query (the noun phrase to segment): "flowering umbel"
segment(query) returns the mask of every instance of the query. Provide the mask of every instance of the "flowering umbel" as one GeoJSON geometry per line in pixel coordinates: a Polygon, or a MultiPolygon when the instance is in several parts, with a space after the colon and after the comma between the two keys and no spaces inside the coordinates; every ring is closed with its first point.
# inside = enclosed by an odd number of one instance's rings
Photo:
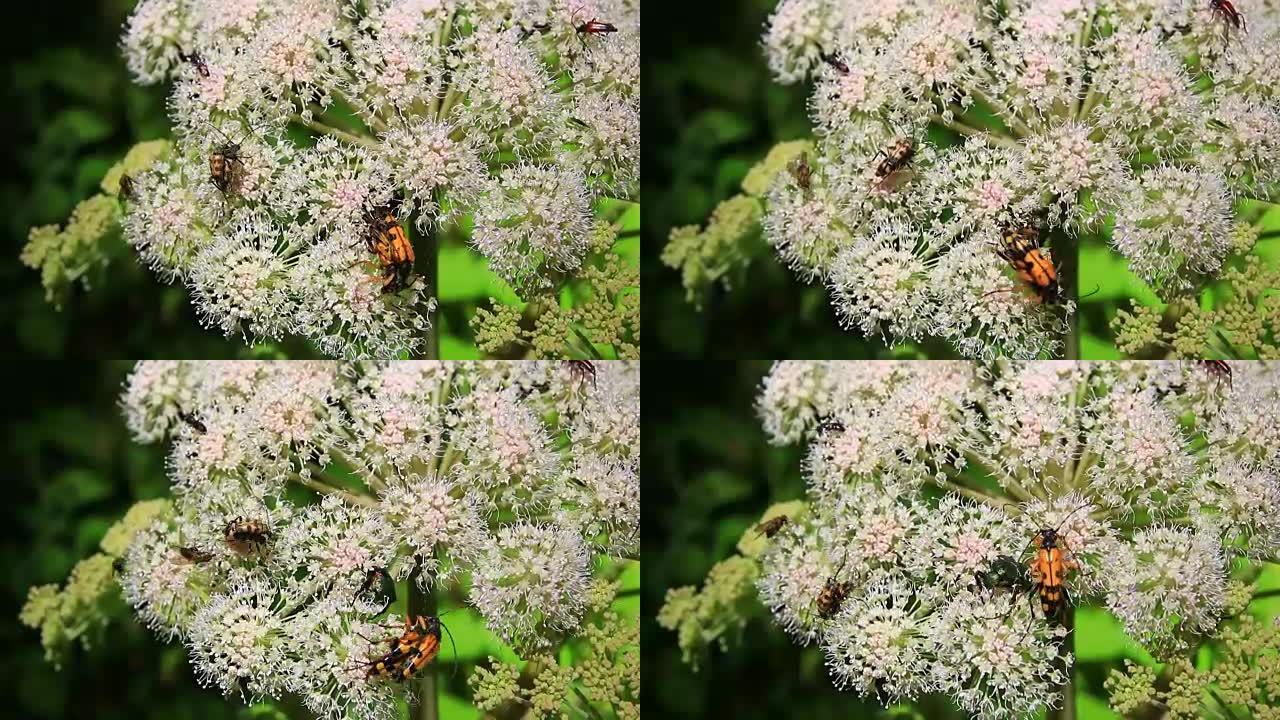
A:
{"type": "MultiPolygon", "coordinates": [[[[1061,337],[1075,309],[1075,278],[1060,276],[1052,289],[1043,273],[1026,273],[1007,255],[1010,234],[1035,229],[1044,269],[1072,254],[1082,235],[1105,235],[1135,273],[1163,294],[1183,293],[1221,274],[1239,226],[1233,208],[1242,200],[1272,198],[1280,171],[1280,109],[1273,90],[1275,69],[1268,53],[1280,36],[1280,16],[1270,4],[1240,0],[1232,5],[1199,0],[1165,2],[908,0],[881,3],[781,0],[762,38],[770,69],[781,83],[812,82],[809,109],[815,132],[811,143],[782,143],[746,182],[736,217],[759,216],[764,238],[803,280],[824,284],[844,327],[893,343],[944,337],[965,357],[1051,357],[1062,352],[1061,337]]],[[[740,262],[748,231],[723,224],[724,205],[705,232],[675,229],[665,260],[683,271],[687,287],[706,285],[740,262]]]]}
{"type": "Polygon", "coordinates": [[[1001,361],[987,367],[964,362],[778,362],[764,380],[758,406],[766,434],[776,444],[805,444],[806,499],[765,514],[790,518],[771,538],[749,530],[736,556],[717,565],[701,594],[687,588],[671,590],[659,621],[678,631],[687,653],[741,625],[741,603],[751,584],[780,626],[800,644],[820,646],[835,685],[888,704],[930,693],[946,694],[975,717],[1022,717],[1055,704],[1072,665],[1069,641],[1073,606],[1102,605],[1154,654],[1166,658],[1218,632],[1220,622],[1243,606],[1232,571],[1274,556],[1280,547],[1280,372],[1259,363],[1232,363],[1228,371],[1194,362],[1091,363],[1001,361]],[[1047,576],[1050,543],[1062,553],[1059,586],[1047,576]]]}
{"type": "Polygon", "coordinates": [[[392,357],[419,350],[435,304],[434,278],[413,272],[412,238],[391,251],[379,245],[377,228],[410,224],[429,239],[418,248],[435,254],[438,233],[465,218],[469,242],[515,290],[532,295],[580,272],[593,244],[595,202],[634,195],[639,175],[639,5],[629,0],[540,0],[522,3],[304,0],[142,0],[124,28],[123,48],[130,69],[139,83],[173,82],[169,109],[176,137],[172,152],[130,178],[129,192],[122,194],[124,235],[145,263],[164,278],[186,284],[206,325],[257,340],[298,334],[312,339],[325,354],[346,357],[392,357]]]}
{"type": "Polygon", "coordinates": [[[421,592],[458,594],[522,658],[542,657],[569,642],[608,645],[591,667],[569,668],[560,698],[577,707],[582,692],[596,711],[614,702],[616,715],[638,714],[638,673],[628,634],[606,643],[588,617],[628,627],[613,607],[617,574],[633,565],[639,546],[639,369],[634,363],[368,363],[142,362],[129,377],[121,403],[130,429],[139,442],[168,442],[173,499],[132,513],[126,529],[113,531],[61,594],[55,585],[34,589],[22,620],[42,630],[52,656],[98,621],[91,604],[111,583],[113,559],[126,602],[161,637],[184,642],[197,677],[227,694],[246,698],[296,696],[318,717],[395,718],[402,685],[369,670],[405,625],[382,579],[421,592]],[[320,498],[307,504],[292,488],[316,490],[320,498]]]}

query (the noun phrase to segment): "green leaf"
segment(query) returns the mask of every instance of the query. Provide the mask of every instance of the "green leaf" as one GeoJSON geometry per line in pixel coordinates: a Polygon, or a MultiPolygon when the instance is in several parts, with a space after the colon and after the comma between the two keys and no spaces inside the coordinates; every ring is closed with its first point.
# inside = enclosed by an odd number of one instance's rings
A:
{"type": "Polygon", "coordinates": [[[753,492],[752,484],[742,477],[736,474],[721,470],[712,470],[702,474],[698,482],[706,496],[703,500],[713,504],[728,504],[750,497],[753,492]]]}
{"type": "Polygon", "coordinates": [[[88,470],[80,469],[70,469],[59,474],[50,486],[49,491],[57,496],[59,500],[73,506],[86,504],[100,500],[111,494],[111,484],[96,473],[88,470]]]}
{"type": "Polygon", "coordinates": [[[641,587],[641,563],[637,562],[630,562],[619,576],[620,589],[624,590],[633,589],[637,589],[641,587]]]}
{"type": "Polygon", "coordinates": [[[472,703],[445,691],[438,696],[438,708],[440,720],[473,720],[478,717],[478,712],[472,703]]]}
{"type": "Polygon", "coordinates": [[[69,136],[69,144],[74,147],[91,144],[105,139],[112,131],[112,125],[95,112],[76,108],[69,108],[55,115],[51,123],[60,135],[69,136]]]}
{"type": "Polygon", "coordinates": [[[439,302],[476,301],[487,299],[491,293],[490,287],[493,277],[484,258],[465,246],[455,245],[447,245],[439,252],[439,302]]]}
{"type": "MultiPolygon", "coordinates": [[[[631,590],[637,590],[641,588],[640,562],[630,563],[618,579],[620,591],[631,590]]],[[[625,597],[617,598],[612,606],[613,609],[624,615],[638,615],[641,608],[639,593],[625,597]]]]}
{"type": "Polygon", "coordinates": [[[507,282],[490,271],[489,276],[488,294],[502,304],[520,307],[524,307],[525,302],[507,282]]]}
{"type": "Polygon", "coordinates": [[[110,527],[114,524],[113,520],[100,517],[93,517],[81,521],[76,530],[76,546],[86,552],[91,553],[97,549],[99,543],[110,527]]]}
{"type": "Polygon", "coordinates": [[[617,221],[621,230],[637,230],[641,228],[641,206],[639,202],[629,204],[628,208],[617,221]]]}
{"type": "Polygon", "coordinates": [[[240,710],[239,716],[243,718],[251,718],[255,720],[289,720],[288,715],[277,708],[272,704],[268,702],[261,702],[240,710]]]}
{"type": "Polygon", "coordinates": [[[1257,222],[1261,232],[1280,229],[1280,207],[1268,204],[1266,210],[1257,222]]]}
{"type": "Polygon", "coordinates": [[[1105,700],[1087,692],[1080,691],[1076,693],[1077,715],[1078,720],[1116,720],[1120,717],[1113,711],[1105,700]]]}
{"type": "Polygon", "coordinates": [[[1280,260],[1280,238],[1274,237],[1257,241],[1252,253],[1268,261],[1273,264],[1280,260]]]}
{"type": "Polygon", "coordinates": [[[751,124],[737,114],[717,109],[709,109],[695,116],[686,129],[686,138],[684,144],[717,147],[743,141],[752,131],[751,124]]]}
{"type": "MultiPolygon", "coordinates": [[[[1256,589],[1255,594],[1270,590],[1274,591],[1280,589],[1280,564],[1266,562],[1261,573],[1255,581],[1256,589]]],[[[1268,619],[1280,616],[1280,596],[1273,596],[1252,602],[1249,606],[1250,612],[1263,619],[1268,619]]]]}
{"type": "Polygon", "coordinates": [[[480,359],[481,355],[475,345],[451,333],[442,333],[440,337],[440,358],[450,360],[465,360],[480,359]]]}
{"type": "Polygon", "coordinates": [[[1102,244],[1089,243],[1081,247],[1079,254],[1080,266],[1080,288],[1082,294],[1096,293],[1083,302],[1087,304],[1096,301],[1136,298],[1143,305],[1156,305],[1160,303],[1159,299],[1148,285],[1130,271],[1126,260],[1107,246],[1102,244]],[[1097,286],[1096,292],[1091,286],[1097,286]]]}
{"type": "Polygon", "coordinates": [[[1114,346],[1111,342],[1104,338],[1099,337],[1091,333],[1082,333],[1080,337],[1080,358],[1088,360],[1117,360],[1125,358],[1114,346]]]}
{"type": "Polygon", "coordinates": [[[639,265],[640,261],[640,237],[636,236],[623,239],[616,242],[613,248],[615,253],[622,258],[630,265],[634,267],[639,265]]]}
{"type": "Polygon", "coordinates": [[[1150,655],[1140,646],[1129,638],[1118,621],[1110,614],[1097,608],[1081,607],[1076,610],[1076,657],[1079,662],[1091,662],[1112,661],[1122,658],[1131,658],[1146,662],[1154,662],[1150,655]]]}
{"type": "Polygon", "coordinates": [[[445,635],[442,639],[444,643],[439,659],[445,663],[454,663],[454,646],[456,646],[457,658],[459,662],[477,661],[491,655],[509,660],[515,657],[513,652],[492,633],[473,611],[463,608],[442,616],[442,622],[453,636],[454,645],[449,645],[449,636],[445,635]]]}
{"type": "Polygon", "coordinates": [[[704,45],[689,52],[678,66],[686,74],[690,85],[698,91],[698,96],[721,101],[716,104],[739,104],[745,101],[754,93],[758,91],[761,78],[755,66],[744,66],[741,61],[721,48],[704,45]]]}

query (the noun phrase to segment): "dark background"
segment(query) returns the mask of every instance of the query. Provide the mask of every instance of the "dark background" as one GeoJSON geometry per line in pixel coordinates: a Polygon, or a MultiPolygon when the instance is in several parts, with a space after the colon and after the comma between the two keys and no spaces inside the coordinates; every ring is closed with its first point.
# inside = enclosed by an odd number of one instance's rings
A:
{"type": "Polygon", "coordinates": [[[240,703],[224,701],[217,689],[201,690],[187,664],[182,644],[164,644],[131,617],[121,601],[114,604],[115,616],[104,634],[88,653],[77,646],[68,654],[60,671],[45,661],[38,631],[19,624],[18,615],[31,585],[64,582],[74,564],[97,551],[102,535],[139,498],[161,497],[167,491],[162,447],[131,443],[118,404],[121,385],[131,366],[127,362],[7,364],[3,430],[6,499],[0,512],[0,565],[6,569],[0,594],[0,691],[6,705],[0,716],[28,718],[234,718],[251,716],[240,703]]]}
{"type": "MultiPolygon", "coordinates": [[[[803,358],[855,358],[895,356],[880,342],[841,330],[822,285],[806,285],[776,260],[768,247],[730,292],[718,286],[708,294],[700,311],[686,299],[679,272],[662,264],[659,258],[672,227],[704,223],[719,202],[741,191],[740,180],[776,143],[812,135],[806,108],[806,85],[783,86],[770,77],[761,43],[765,23],[778,0],[714,0],[683,5],[661,15],[663,31],[645,44],[643,92],[643,190],[648,199],[644,224],[642,270],[645,292],[645,345],[649,351],[688,357],[803,358]]],[[[920,350],[932,357],[949,357],[955,354],[945,342],[905,348],[897,355],[915,356],[920,350]]]]}
{"type": "Polygon", "coordinates": [[[77,561],[95,552],[103,534],[137,498],[157,497],[166,491],[161,450],[130,443],[116,402],[130,365],[110,358],[184,356],[223,357],[236,347],[201,329],[183,290],[158,283],[151,274],[127,258],[111,265],[118,277],[88,293],[77,290],[61,312],[45,301],[38,273],[17,261],[30,226],[64,222],[78,202],[96,193],[101,176],[137,141],[166,135],[163,90],[129,84],[117,45],[132,0],[17,3],[5,9],[8,32],[0,52],[6,72],[0,95],[7,132],[0,149],[0,220],[5,238],[0,266],[0,329],[4,337],[2,434],[5,500],[0,511],[0,563],[5,569],[0,598],[0,686],[4,716],[28,718],[236,718],[238,709],[199,687],[186,664],[181,646],[163,646],[143,627],[121,615],[90,654],[76,648],[58,671],[45,661],[38,632],[17,622],[31,585],[63,582],[77,561]]]}
{"type": "Polygon", "coordinates": [[[800,473],[800,449],[768,446],[753,406],[761,379],[770,367],[769,361],[668,363],[649,359],[643,402],[642,464],[645,469],[642,544],[644,567],[642,633],[645,713],[664,718],[724,717],[767,720],[789,717],[870,717],[880,707],[860,703],[855,695],[837,691],[826,676],[820,650],[798,648],[766,617],[764,609],[748,624],[742,641],[726,652],[714,651],[704,658],[696,674],[682,660],[675,633],[659,627],[655,620],[668,588],[700,584],[713,564],[734,554],[738,539],[770,503],[802,497],[804,488],[800,473]]]}
{"type": "MultiPolygon", "coordinates": [[[[2,161],[5,170],[0,191],[0,216],[6,240],[0,265],[0,322],[12,352],[35,358],[231,357],[251,354],[241,341],[222,339],[220,332],[203,330],[183,288],[164,284],[137,262],[121,244],[106,273],[94,278],[92,292],[77,287],[60,311],[45,300],[38,273],[17,261],[31,226],[65,223],[77,203],[100,191],[99,180],[136,142],[168,136],[164,86],[141,87],[130,82],[118,44],[134,0],[47,1],[14,4],[6,20],[11,30],[3,45],[7,81],[0,95],[10,127],[2,161]]],[[[311,354],[303,343],[281,346],[293,357],[311,354]]]]}

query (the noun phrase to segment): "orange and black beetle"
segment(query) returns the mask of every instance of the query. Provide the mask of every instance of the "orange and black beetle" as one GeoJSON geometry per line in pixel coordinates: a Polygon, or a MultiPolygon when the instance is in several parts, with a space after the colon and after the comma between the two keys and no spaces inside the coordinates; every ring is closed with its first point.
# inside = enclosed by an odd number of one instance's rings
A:
{"type": "Polygon", "coordinates": [[[412,245],[396,214],[398,202],[394,201],[390,204],[376,208],[369,215],[369,224],[365,237],[365,244],[369,251],[377,255],[382,269],[382,294],[395,293],[407,287],[413,271],[415,256],[412,245]]]}

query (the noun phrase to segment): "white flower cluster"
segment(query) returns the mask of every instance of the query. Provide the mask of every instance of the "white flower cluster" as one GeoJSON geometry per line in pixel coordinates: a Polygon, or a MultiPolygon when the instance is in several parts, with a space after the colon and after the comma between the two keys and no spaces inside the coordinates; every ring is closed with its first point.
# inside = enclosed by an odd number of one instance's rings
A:
{"type": "Polygon", "coordinates": [[[151,269],[190,286],[195,305],[208,325],[255,338],[309,336],[326,354],[344,357],[392,357],[417,349],[435,303],[419,274],[387,283],[395,273],[368,243],[371,227],[389,209],[401,223],[415,216],[417,229],[430,233],[467,215],[470,240],[498,274],[520,287],[544,288],[553,274],[577,271],[589,247],[594,201],[602,196],[627,197],[635,192],[639,175],[639,3],[632,0],[533,0],[526,2],[383,0],[361,3],[333,0],[142,0],[126,27],[123,45],[130,69],[141,83],[174,81],[169,106],[176,136],[174,151],[133,181],[126,198],[125,235],[151,269]]]}
{"type": "Polygon", "coordinates": [[[824,282],[845,327],[898,342],[941,336],[968,357],[1045,357],[1057,353],[1077,288],[1063,287],[1063,298],[1016,275],[1000,252],[1010,231],[1033,226],[1042,244],[1110,230],[1111,243],[1149,284],[1175,292],[1193,287],[1201,276],[1218,274],[1232,245],[1233,203],[1242,198],[1269,198],[1280,178],[1280,108],[1275,91],[1280,74],[1271,51],[1280,39],[1280,10],[1256,0],[1217,4],[1204,0],[1017,0],[1000,4],[976,0],[895,0],[871,3],[834,0],[782,0],[763,39],[771,68],[782,83],[813,81],[810,109],[816,136],[807,171],[780,172],[768,193],[763,228],[781,258],[805,279],[824,282]]]}
{"type": "Polygon", "coordinates": [[[592,591],[592,571],[599,558],[635,557],[639,546],[639,367],[632,363],[537,362],[340,364],[331,362],[142,362],[128,379],[122,402],[130,429],[140,442],[169,441],[174,511],[137,536],[124,558],[121,586],[140,618],[164,637],[183,640],[201,681],[245,697],[297,694],[318,717],[394,718],[399,684],[369,674],[370,662],[385,653],[385,638],[403,630],[402,618],[390,613],[382,573],[393,581],[414,577],[425,590],[457,587],[493,631],[521,651],[538,652],[578,629],[592,591]],[[321,492],[320,501],[300,505],[294,486],[321,492]]]}
{"type": "Polygon", "coordinates": [[[1029,571],[1038,532],[1052,529],[1065,556],[1065,609],[1081,603],[1100,603],[1121,620],[1129,634],[1159,654],[1181,649],[1194,637],[1212,633],[1222,616],[1232,562],[1276,557],[1280,543],[1280,370],[1257,363],[1233,363],[1226,372],[1220,366],[1174,362],[1093,363],[1004,361],[987,367],[964,362],[779,362],[764,381],[758,409],[773,443],[807,443],[808,510],[769,541],[757,589],[779,623],[800,642],[820,644],[836,684],[889,703],[931,692],[948,693],[963,710],[982,718],[1024,716],[1053,703],[1071,665],[1062,618],[1045,617],[1029,571]]]}

